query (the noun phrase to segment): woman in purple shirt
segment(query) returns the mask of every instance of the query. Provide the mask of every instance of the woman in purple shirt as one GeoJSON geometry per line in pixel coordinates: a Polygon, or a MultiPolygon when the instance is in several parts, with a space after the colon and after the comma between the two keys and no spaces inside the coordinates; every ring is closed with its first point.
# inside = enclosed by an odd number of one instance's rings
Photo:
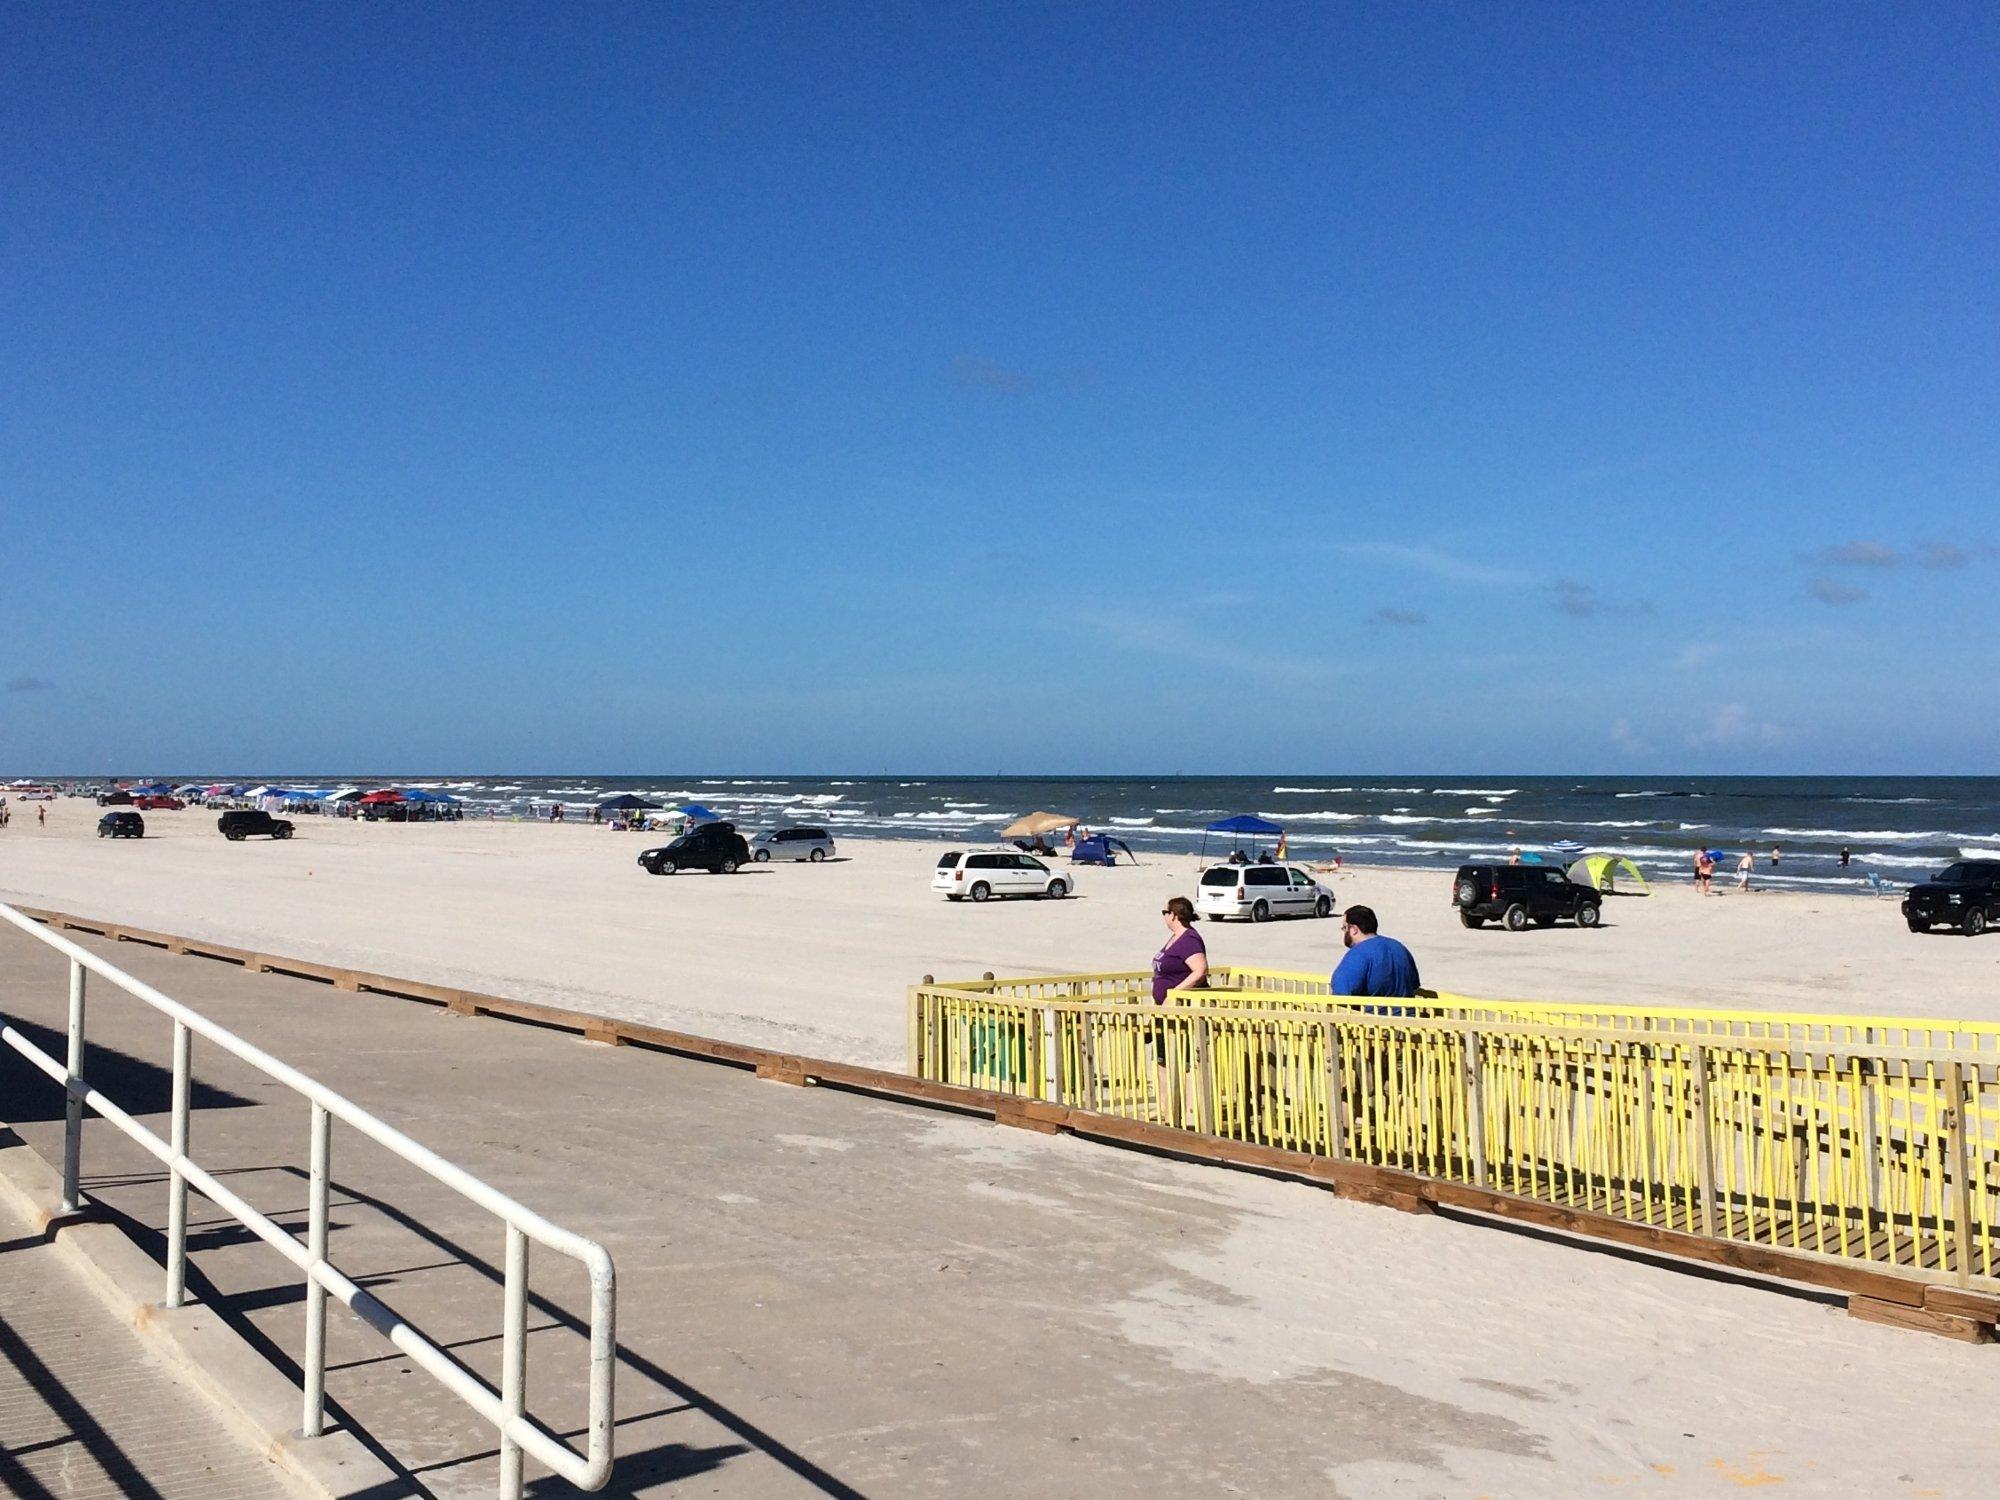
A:
{"type": "MultiPolygon", "coordinates": [[[[1191,900],[1182,896],[1170,897],[1162,911],[1168,939],[1153,959],[1153,1002],[1163,1005],[1170,990],[1205,988],[1208,971],[1208,960],[1203,939],[1193,926],[1198,919],[1191,900]]],[[[1169,1113],[1168,1043],[1165,1026],[1150,1029],[1147,1045],[1156,1077],[1158,1116],[1162,1123],[1181,1124],[1180,1101],[1175,1099],[1172,1117],[1169,1113]]]]}

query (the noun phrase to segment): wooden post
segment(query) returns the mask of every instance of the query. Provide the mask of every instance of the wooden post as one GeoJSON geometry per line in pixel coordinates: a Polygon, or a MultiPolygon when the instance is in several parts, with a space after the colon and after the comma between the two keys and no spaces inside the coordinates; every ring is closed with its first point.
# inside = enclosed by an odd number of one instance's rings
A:
{"type": "Polygon", "coordinates": [[[1692,1038],[1692,1106],[1696,1145],[1696,1165],[1697,1188],[1700,1199],[1699,1221],[1701,1235],[1714,1237],[1714,1190],[1715,1174],[1712,1120],[1709,1105],[1709,1071],[1705,1045],[1700,1038],[1692,1038]]]}
{"type": "Polygon", "coordinates": [[[1197,1128],[1202,1134],[1211,1135],[1215,1134],[1213,1078],[1210,1050],[1211,1040],[1211,1021],[1205,1016],[1197,1019],[1195,1038],[1197,1066],[1197,1081],[1196,1118],[1197,1128]]]}
{"type": "Polygon", "coordinates": [[[1325,1021],[1322,1025],[1323,1045],[1323,1092],[1328,1153],[1331,1159],[1340,1160],[1346,1157],[1344,1134],[1346,1112],[1344,1107],[1339,1035],[1334,1023],[1325,1021]]]}
{"type": "Polygon", "coordinates": [[[1969,1191],[1964,1066],[1960,1061],[1949,1063],[1947,1076],[1950,1099],[1946,1121],[1949,1138],[1956,1281],[1961,1288],[1969,1284],[1972,1254],[1973,1194],[1969,1191]]]}
{"type": "Polygon", "coordinates": [[[922,1077],[922,988],[935,983],[933,976],[925,974],[920,986],[912,986],[908,992],[907,1041],[907,1072],[914,1077],[922,1077]]]}
{"type": "Polygon", "coordinates": [[[1471,1165],[1474,1184],[1484,1186],[1487,1180],[1484,1133],[1483,1091],[1480,1070],[1479,1033],[1475,1026],[1468,1026],[1462,1034],[1462,1058],[1461,1077],[1464,1121],[1467,1134],[1467,1158],[1471,1165]]]}

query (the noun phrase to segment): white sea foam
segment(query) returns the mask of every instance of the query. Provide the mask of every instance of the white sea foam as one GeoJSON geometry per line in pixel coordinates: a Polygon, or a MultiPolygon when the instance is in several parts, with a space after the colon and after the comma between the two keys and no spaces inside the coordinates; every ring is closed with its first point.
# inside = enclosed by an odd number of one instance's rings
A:
{"type": "Polygon", "coordinates": [[[1330,810],[1317,810],[1299,811],[1295,810],[1283,812],[1259,812],[1259,816],[1276,821],[1282,819],[1296,821],[1345,822],[1358,821],[1364,815],[1330,810]]]}
{"type": "Polygon", "coordinates": [[[1436,795],[1462,796],[1479,796],[1495,798],[1503,798],[1516,795],[1519,789],[1444,788],[1433,789],[1436,795]]]}
{"type": "Polygon", "coordinates": [[[1142,818],[1113,817],[1108,820],[1111,824],[1123,827],[1151,827],[1156,820],[1150,817],[1142,818]]]}
{"type": "Polygon", "coordinates": [[[1297,787],[1280,785],[1272,788],[1273,794],[1320,794],[1335,795],[1353,793],[1358,789],[1351,787],[1297,787]]]}
{"type": "Polygon", "coordinates": [[[1982,835],[1936,830],[1871,830],[1807,829],[1784,827],[1768,827],[1759,831],[1767,838],[1812,839],[1847,842],[1874,842],[1955,844],[1965,841],[1991,841],[1996,835],[1982,835]]]}

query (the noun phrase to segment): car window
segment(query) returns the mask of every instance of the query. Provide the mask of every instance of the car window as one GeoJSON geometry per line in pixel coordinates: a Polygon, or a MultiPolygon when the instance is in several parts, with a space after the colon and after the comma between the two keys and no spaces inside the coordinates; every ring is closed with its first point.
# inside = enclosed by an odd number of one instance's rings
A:
{"type": "Polygon", "coordinates": [[[958,850],[943,854],[939,859],[937,869],[951,869],[957,867],[963,855],[958,850]]]}
{"type": "Polygon", "coordinates": [[[1025,855],[1016,855],[1015,860],[1017,868],[1031,871],[1046,872],[1049,867],[1036,857],[1025,855]]]}
{"type": "Polygon", "coordinates": [[[1541,877],[1544,883],[1552,885],[1566,884],[1568,877],[1562,872],[1550,870],[1541,871],[1541,877]]]}
{"type": "Polygon", "coordinates": [[[1945,884],[1953,884],[1962,883],[1972,878],[1973,868],[1969,863],[1961,862],[1947,866],[1933,877],[1934,883],[1945,884]]]}
{"type": "Polygon", "coordinates": [[[1289,870],[1292,884],[1300,886],[1306,886],[1314,883],[1312,877],[1306,872],[1294,867],[1289,870]]]}
{"type": "Polygon", "coordinates": [[[1264,887],[1277,886],[1286,884],[1286,877],[1281,869],[1261,867],[1248,869],[1245,873],[1245,884],[1253,886],[1264,887]]]}
{"type": "Polygon", "coordinates": [[[1235,887],[1238,882],[1238,871],[1218,866],[1203,872],[1200,883],[1206,887],[1235,887]]]}
{"type": "Polygon", "coordinates": [[[964,861],[966,868],[993,869],[1002,868],[1002,856],[990,854],[971,854],[964,861]]]}

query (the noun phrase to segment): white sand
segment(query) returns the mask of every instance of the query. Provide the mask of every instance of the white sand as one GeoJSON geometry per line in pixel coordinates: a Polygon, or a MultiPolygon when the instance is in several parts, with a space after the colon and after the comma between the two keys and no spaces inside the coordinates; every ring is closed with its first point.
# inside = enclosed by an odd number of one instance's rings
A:
{"type": "MultiPolygon", "coordinates": [[[[661,838],[577,824],[390,824],[304,817],[292,842],[225,842],[209,810],[148,813],[145,841],[97,840],[93,803],[55,801],[44,829],[21,803],[0,838],[0,897],[272,951],[524,997],[868,1064],[903,1065],[905,987],[919,978],[1145,968],[1162,937],[1159,910],[1166,895],[1193,892],[1194,859],[1173,855],[1133,867],[1076,870],[1076,899],[949,904],[927,886],[941,843],[844,841],[835,863],[757,867],[736,876],[647,877],[634,858],[661,838]]],[[[1891,900],[1731,890],[1703,900],[1684,886],[1608,901],[1601,930],[1464,931],[1448,903],[1450,872],[1350,869],[1332,880],[1341,902],[1366,901],[1417,954],[1427,984],[1472,995],[1600,1002],[1629,1001],[2000,1018],[2000,937],[1911,936],[1891,900]]],[[[1206,924],[1210,953],[1219,961],[1324,971],[1338,958],[1336,923],[1206,924]]]]}

